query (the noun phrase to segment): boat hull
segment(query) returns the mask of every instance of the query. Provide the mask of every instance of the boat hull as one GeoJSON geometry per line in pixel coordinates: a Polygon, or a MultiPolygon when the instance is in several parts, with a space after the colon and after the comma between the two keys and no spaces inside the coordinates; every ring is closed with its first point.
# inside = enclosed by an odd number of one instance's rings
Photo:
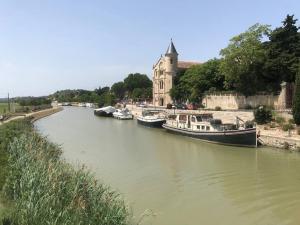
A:
{"type": "Polygon", "coordinates": [[[137,119],[138,124],[144,125],[145,126],[158,128],[162,128],[162,126],[165,122],[167,120],[160,120],[148,121],[142,120],[138,118],[137,119]]]}
{"type": "Polygon", "coordinates": [[[195,138],[208,142],[226,145],[238,146],[253,147],[257,147],[257,139],[256,128],[252,128],[243,130],[236,130],[220,132],[199,132],[187,130],[188,129],[177,128],[164,124],[163,127],[164,128],[168,131],[172,133],[178,134],[190,137],[195,138]]]}
{"type": "Polygon", "coordinates": [[[107,113],[104,111],[94,111],[94,115],[104,117],[112,117],[113,115],[113,113],[107,113]]]}

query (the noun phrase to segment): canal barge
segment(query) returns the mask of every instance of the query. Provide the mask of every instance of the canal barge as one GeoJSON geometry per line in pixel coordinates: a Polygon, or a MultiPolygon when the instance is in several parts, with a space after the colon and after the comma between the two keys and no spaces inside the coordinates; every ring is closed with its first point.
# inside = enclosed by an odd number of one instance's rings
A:
{"type": "Polygon", "coordinates": [[[161,114],[161,111],[155,110],[146,110],[142,112],[142,115],[137,117],[137,123],[145,126],[152,127],[161,128],[162,126],[166,121],[166,120],[165,116],[161,114]]]}
{"type": "Polygon", "coordinates": [[[115,108],[111,106],[106,106],[108,107],[99,108],[94,110],[94,115],[99,116],[108,117],[112,117],[114,112],[117,110],[115,108]]]}
{"type": "Polygon", "coordinates": [[[219,119],[214,119],[211,113],[207,113],[203,114],[179,114],[169,115],[167,119],[165,124],[161,125],[169,132],[191,137],[199,139],[208,142],[216,143],[220,144],[238,146],[253,147],[257,147],[257,137],[256,128],[251,123],[242,121],[241,119],[237,117],[236,124],[225,124],[219,119]]]}

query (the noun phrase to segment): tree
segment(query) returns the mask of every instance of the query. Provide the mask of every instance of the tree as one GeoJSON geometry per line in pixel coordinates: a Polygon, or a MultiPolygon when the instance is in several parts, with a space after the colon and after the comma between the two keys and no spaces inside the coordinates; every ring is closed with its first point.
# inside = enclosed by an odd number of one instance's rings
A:
{"type": "Polygon", "coordinates": [[[298,72],[296,76],[295,88],[295,92],[293,102],[293,116],[294,120],[297,125],[300,125],[300,65],[298,71],[298,72]]]}
{"type": "Polygon", "coordinates": [[[184,74],[179,79],[176,85],[174,81],[174,86],[170,92],[171,97],[175,100],[183,101],[188,100],[192,102],[199,102],[205,92],[212,88],[216,90],[223,90],[224,80],[224,75],[221,74],[220,69],[220,60],[216,59],[212,59],[205,63],[204,64],[196,65],[186,70],[184,74]]]}
{"type": "Polygon", "coordinates": [[[274,82],[277,86],[279,90],[281,81],[294,82],[297,71],[298,64],[300,57],[300,34],[298,31],[299,28],[296,25],[297,19],[294,19],[294,15],[288,15],[283,22],[283,26],[275,29],[270,35],[270,41],[266,43],[265,48],[266,48],[267,58],[264,68],[265,72],[264,73],[269,82],[274,82]]]}
{"type": "Polygon", "coordinates": [[[262,72],[262,68],[264,64],[265,56],[265,49],[262,43],[262,39],[266,36],[268,36],[270,32],[269,26],[265,25],[255,24],[247,30],[247,31],[236,36],[231,39],[229,44],[226,48],[222,49],[220,53],[223,59],[221,65],[221,73],[225,75],[225,85],[227,89],[233,89],[247,96],[254,94],[258,91],[263,89],[264,86],[260,80],[262,72]]]}
{"type": "Polygon", "coordinates": [[[113,94],[117,97],[115,98],[122,99],[123,99],[125,95],[126,89],[124,82],[116,82],[118,83],[114,83],[111,88],[112,93],[115,93],[113,94]]]}
{"type": "Polygon", "coordinates": [[[124,80],[124,84],[126,88],[126,89],[129,93],[130,97],[135,88],[147,88],[152,87],[152,82],[148,77],[147,75],[138,73],[133,73],[135,74],[129,74],[124,80]]]}

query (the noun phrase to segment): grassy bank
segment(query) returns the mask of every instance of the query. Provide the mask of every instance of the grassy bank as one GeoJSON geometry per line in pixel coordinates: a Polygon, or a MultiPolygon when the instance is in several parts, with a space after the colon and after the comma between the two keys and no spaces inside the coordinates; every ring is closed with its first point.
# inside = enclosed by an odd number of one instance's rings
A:
{"type": "Polygon", "coordinates": [[[3,188],[2,193],[12,206],[5,214],[5,219],[8,224],[22,225],[38,225],[42,224],[61,225],[93,224],[114,225],[125,225],[131,223],[131,217],[127,207],[120,196],[105,185],[100,183],[87,171],[83,168],[75,169],[70,165],[61,159],[61,149],[56,145],[34,132],[31,123],[28,121],[15,121],[7,124],[0,127],[1,147],[1,157],[2,161],[0,171],[6,171],[1,174],[0,184],[3,188]]]}

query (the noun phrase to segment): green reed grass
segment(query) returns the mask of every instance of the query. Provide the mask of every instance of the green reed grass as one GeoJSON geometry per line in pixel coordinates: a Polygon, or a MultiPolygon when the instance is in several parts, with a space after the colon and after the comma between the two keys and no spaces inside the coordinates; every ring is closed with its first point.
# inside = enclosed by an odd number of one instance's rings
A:
{"type": "Polygon", "coordinates": [[[76,169],[61,159],[61,149],[35,133],[31,132],[27,132],[14,140],[9,146],[8,171],[6,182],[3,189],[6,196],[14,202],[14,209],[11,218],[13,224],[24,225],[84,225],[126,225],[131,223],[131,214],[129,209],[119,195],[104,184],[98,183],[92,174],[84,168],[76,169]]]}

